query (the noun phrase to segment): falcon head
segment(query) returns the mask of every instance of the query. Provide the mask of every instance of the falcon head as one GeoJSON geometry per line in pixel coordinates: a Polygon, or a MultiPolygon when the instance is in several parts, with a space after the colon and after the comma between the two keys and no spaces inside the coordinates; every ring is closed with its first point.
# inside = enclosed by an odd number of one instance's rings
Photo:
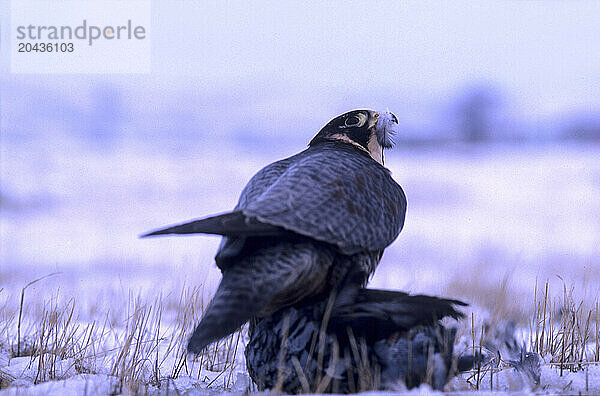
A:
{"type": "Polygon", "coordinates": [[[378,112],[373,110],[362,109],[358,110],[353,110],[336,117],[326,124],[309,143],[310,146],[327,141],[339,141],[350,144],[366,152],[375,160],[383,165],[384,160],[383,155],[383,148],[392,148],[393,144],[392,136],[396,133],[398,125],[398,121],[395,115],[388,111],[382,112],[378,112]]]}

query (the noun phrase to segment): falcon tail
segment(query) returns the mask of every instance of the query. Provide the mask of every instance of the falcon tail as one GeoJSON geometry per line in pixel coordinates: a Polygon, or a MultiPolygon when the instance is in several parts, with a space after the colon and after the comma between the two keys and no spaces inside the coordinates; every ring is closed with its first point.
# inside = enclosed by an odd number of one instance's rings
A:
{"type": "Polygon", "coordinates": [[[240,210],[223,214],[168,227],[146,233],[140,236],[142,238],[153,236],[172,234],[211,234],[227,236],[262,236],[279,235],[285,232],[282,228],[261,222],[251,217],[245,216],[240,210]]]}
{"type": "Polygon", "coordinates": [[[215,295],[206,309],[200,322],[196,327],[188,342],[187,349],[189,353],[199,353],[208,345],[234,332],[258,312],[268,301],[268,296],[251,290],[252,286],[249,281],[240,276],[233,275],[228,272],[224,272],[222,281],[215,295]]]}
{"type": "Polygon", "coordinates": [[[336,257],[333,247],[317,246],[309,242],[265,242],[264,246],[241,258],[233,265],[223,272],[223,277],[214,296],[205,311],[188,344],[188,352],[198,353],[209,344],[232,333],[252,317],[270,315],[286,306],[292,305],[309,297],[317,295],[327,288],[327,277],[336,257]]]}

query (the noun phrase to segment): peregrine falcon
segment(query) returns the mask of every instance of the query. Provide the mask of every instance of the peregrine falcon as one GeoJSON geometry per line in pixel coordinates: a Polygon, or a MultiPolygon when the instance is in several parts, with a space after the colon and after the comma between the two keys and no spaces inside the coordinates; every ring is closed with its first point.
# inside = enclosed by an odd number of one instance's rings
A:
{"type": "Polygon", "coordinates": [[[232,333],[251,318],[268,316],[282,308],[328,295],[332,291],[351,285],[364,286],[379,262],[385,248],[395,240],[403,227],[406,209],[406,197],[401,187],[392,178],[389,170],[384,167],[384,149],[393,147],[392,137],[398,126],[398,120],[392,113],[361,109],[348,112],[329,121],[311,140],[307,149],[293,156],[270,164],[253,176],[242,192],[236,207],[230,212],[146,233],[143,237],[167,234],[215,234],[223,236],[215,260],[223,275],[217,290],[188,343],[188,352],[198,353],[209,344],[232,333]]]}

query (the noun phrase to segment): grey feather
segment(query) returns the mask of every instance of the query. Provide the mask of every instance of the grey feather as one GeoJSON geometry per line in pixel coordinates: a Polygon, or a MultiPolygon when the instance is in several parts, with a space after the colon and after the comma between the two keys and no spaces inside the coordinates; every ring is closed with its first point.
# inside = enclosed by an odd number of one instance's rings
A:
{"type": "Polygon", "coordinates": [[[249,217],[238,211],[234,211],[219,215],[193,221],[153,231],[142,235],[143,238],[153,236],[172,234],[196,234],[200,233],[207,234],[213,234],[227,236],[242,237],[250,235],[253,236],[272,236],[281,235],[287,233],[282,228],[265,223],[260,222],[253,218],[249,217]]]}
{"type": "Polygon", "coordinates": [[[188,344],[188,351],[198,353],[209,344],[233,332],[252,317],[268,315],[281,306],[290,305],[309,295],[319,295],[327,285],[326,279],[334,262],[335,253],[331,247],[304,242],[280,242],[256,250],[252,253],[239,258],[238,262],[223,272],[223,278],[200,323],[196,328],[188,344]]]}
{"type": "Polygon", "coordinates": [[[252,200],[244,199],[244,205],[238,208],[249,217],[254,217],[263,222],[281,227],[309,237],[335,245],[344,253],[351,254],[365,250],[383,250],[396,239],[403,226],[406,207],[406,198],[401,188],[391,177],[388,170],[366,155],[347,144],[333,142],[314,146],[295,156],[291,164],[269,188],[252,200]]]}

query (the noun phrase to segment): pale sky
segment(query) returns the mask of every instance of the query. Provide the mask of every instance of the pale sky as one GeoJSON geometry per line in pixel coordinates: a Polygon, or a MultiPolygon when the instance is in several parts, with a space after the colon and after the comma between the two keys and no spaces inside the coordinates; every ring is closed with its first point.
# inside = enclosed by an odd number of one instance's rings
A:
{"type": "MultiPolygon", "coordinates": [[[[416,102],[431,102],[457,92],[472,83],[490,83],[499,88],[521,112],[531,116],[559,115],[574,112],[600,112],[600,2],[596,1],[331,1],[256,1],[152,0],[152,24],[149,34],[152,41],[152,74],[147,76],[124,75],[72,76],[73,80],[100,79],[155,85],[175,89],[191,82],[210,93],[219,93],[239,87],[257,86],[266,91],[294,92],[300,100],[330,92],[383,90],[416,102]]],[[[7,75],[8,45],[1,45],[3,78],[22,80],[30,83],[52,81],[54,76],[25,76],[7,75]]],[[[7,42],[9,1],[0,5],[3,43],[7,42]]]]}
{"type": "Polygon", "coordinates": [[[458,89],[472,81],[491,82],[508,92],[532,113],[560,113],[576,107],[600,110],[600,2],[560,1],[470,1],[424,2],[377,1],[327,2],[292,1],[251,2],[243,1],[156,1],[153,6],[154,34],[153,70],[159,74],[185,78],[192,75],[210,85],[230,81],[271,80],[292,86],[340,86],[344,87],[385,86],[397,87],[410,96],[432,98],[458,89]]]}

